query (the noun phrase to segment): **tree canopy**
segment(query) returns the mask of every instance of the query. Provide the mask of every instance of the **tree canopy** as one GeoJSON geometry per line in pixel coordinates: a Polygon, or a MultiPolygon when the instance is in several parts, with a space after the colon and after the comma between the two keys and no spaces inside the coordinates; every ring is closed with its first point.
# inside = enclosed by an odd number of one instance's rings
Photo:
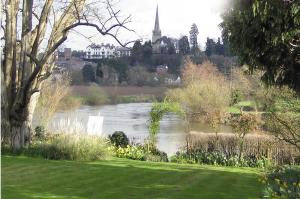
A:
{"type": "Polygon", "coordinates": [[[299,92],[300,90],[300,5],[300,1],[294,0],[289,1],[285,0],[280,0],[276,1],[270,0],[252,0],[248,1],[238,0],[233,0],[231,7],[223,16],[223,21],[221,24],[223,37],[229,40],[231,48],[239,57],[242,63],[248,64],[251,70],[260,69],[264,71],[263,79],[267,84],[287,85],[299,92]]]}

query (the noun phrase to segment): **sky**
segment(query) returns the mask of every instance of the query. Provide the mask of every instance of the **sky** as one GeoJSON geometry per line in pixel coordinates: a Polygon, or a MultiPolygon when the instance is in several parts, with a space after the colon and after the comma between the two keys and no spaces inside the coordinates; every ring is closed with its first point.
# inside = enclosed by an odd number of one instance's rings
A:
{"type": "MultiPolygon", "coordinates": [[[[197,26],[199,31],[198,42],[201,48],[204,49],[206,38],[208,37],[216,39],[222,35],[219,26],[222,20],[220,16],[225,7],[228,0],[210,0],[208,1],[200,0],[125,0],[120,0],[115,8],[121,10],[121,15],[125,17],[131,15],[131,21],[127,26],[136,32],[130,32],[126,30],[122,30],[119,35],[119,39],[123,42],[131,41],[139,39],[146,41],[151,39],[155,21],[156,7],[158,4],[160,28],[163,36],[166,36],[175,38],[179,38],[184,35],[189,36],[189,30],[194,22],[197,26]]],[[[85,27],[79,27],[69,35],[68,40],[64,43],[64,47],[70,47],[75,50],[84,50],[91,42],[98,43],[111,43],[117,45],[117,43],[111,37],[98,34],[94,29],[85,27]]]]}

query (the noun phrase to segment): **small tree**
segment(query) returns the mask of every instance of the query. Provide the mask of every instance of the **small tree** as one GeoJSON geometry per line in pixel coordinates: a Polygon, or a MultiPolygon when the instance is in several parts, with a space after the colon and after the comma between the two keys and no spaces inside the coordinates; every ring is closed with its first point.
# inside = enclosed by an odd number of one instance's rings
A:
{"type": "Polygon", "coordinates": [[[185,63],[185,68],[183,74],[184,87],[182,88],[175,89],[167,91],[167,99],[171,101],[180,104],[182,108],[185,112],[189,120],[193,120],[198,121],[205,122],[209,123],[216,133],[216,134],[220,131],[220,127],[226,115],[227,109],[230,103],[230,92],[229,85],[227,81],[223,75],[218,71],[214,65],[209,62],[206,62],[201,65],[196,65],[189,61],[185,63]]]}
{"type": "Polygon", "coordinates": [[[239,159],[243,158],[244,144],[244,139],[246,135],[256,129],[258,124],[258,120],[256,115],[254,114],[247,114],[242,112],[242,113],[236,116],[232,116],[230,120],[230,124],[234,132],[237,136],[239,141],[239,159]]]}

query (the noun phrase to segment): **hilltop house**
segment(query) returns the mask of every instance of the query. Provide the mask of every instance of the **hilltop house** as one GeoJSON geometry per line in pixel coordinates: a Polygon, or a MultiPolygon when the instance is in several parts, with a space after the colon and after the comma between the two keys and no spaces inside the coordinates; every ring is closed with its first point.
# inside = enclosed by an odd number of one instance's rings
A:
{"type": "Polygon", "coordinates": [[[117,47],[113,45],[109,44],[103,44],[103,43],[99,45],[93,43],[87,47],[86,52],[86,59],[108,59],[118,57],[130,56],[130,49],[123,47],[117,47]]]}

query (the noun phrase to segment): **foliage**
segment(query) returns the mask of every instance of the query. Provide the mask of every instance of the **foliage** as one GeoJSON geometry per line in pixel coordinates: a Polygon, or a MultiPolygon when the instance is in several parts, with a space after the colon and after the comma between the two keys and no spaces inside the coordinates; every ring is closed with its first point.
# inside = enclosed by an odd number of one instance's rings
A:
{"type": "MultiPolygon", "coordinates": [[[[128,80],[128,76],[127,72],[130,64],[130,58],[126,57],[119,57],[121,58],[104,59],[100,61],[98,61],[97,70],[98,75],[97,76],[101,78],[104,78],[104,71],[103,66],[105,66],[109,67],[109,72],[112,73],[116,73],[117,75],[118,83],[121,83],[128,80]]],[[[103,82],[104,84],[107,82],[103,82]]],[[[108,80],[103,80],[106,81],[108,80]]]]}
{"type": "MultiPolygon", "coordinates": [[[[214,64],[218,69],[221,72],[228,77],[231,77],[231,76],[230,76],[232,72],[238,65],[237,59],[234,57],[227,57],[223,55],[210,55],[212,56],[208,57],[208,60],[214,64]]],[[[234,78],[232,77],[231,81],[234,78]]]]}
{"type": "Polygon", "coordinates": [[[264,194],[264,198],[288,199],[300,198],[300,167],[298,166],[285,166],[281,167],[269,168],[261,178],[261,180],[265,185],[264,194]]]}
{"type": "Polygon", "coordinates": [[[196,24],[194,22],[192,25],[189,34],[190,32],[190,41],[192,48],[193,49],[194,49],[198,48],[198,44],[197,39],[199,32],[196,24]]]}
{"type": "Polygon", "coordinates": [[[37,138],[37,140],[44,141],[46,138],[46,134],[45,136],[46,132],[44,126],[36,126],[34,130],[35,132],[35,138],[37,138]]]}
{"type": "Polygon", "coordinates": [[[125,133],[121,131],[117,131],[115,132],[111,135],[109,135],[109,139],[111,143],[117,147],[125,147],[129,144],[129,140],[125,133]]]}
{"type": "Polygon", "coordinates": [[[69,134],[57,134],[52,136],[46,141],[41,142],[37,141],[31,145],[28,149],[25,149],[24,154],[31,156],[40,156],[46,159],[63,160],[95,160],[104,159],[109,156],[108,146],[102,138],[96,137],[79,135],[69,134]]]}
{"type": "Polygon", "coordinates": [[[225,38],[224,37],[221,42],[221,39],[222,38],[218,38],[216,43],[214,40],[214,39],[207,37],[205,48],[205,52],[206,56],[211,57],[209,56],[216,55],[221,55],[227,57],[231,57],[232,55],[229,48],[229,43],[227,39],[225,38]]]}
{"type": "Polygon", "coordinates": [[[145,67],[143,66],[134,66],[136,67],[131,67],[128,72],[128,83],[131,85],[141,86],[150,85],[155,85],[157,82],[154,81],[154,74],[147,71],[145,67]]]}
{"type": "Polygon", "coordinates": [[[131,159],[136,160],[146,161],[163,162],[168,162],[168,159],[167,154],[155,148],[153,148],[149,151],[147,148],[147,147],[140,145],[128,145],[125,147],[120,147],[122,146],[116,147],[112,147],[111,149],[116,157],[123,158],[131,159]]]}
{"type": "Polygon", "coordinates": [[[265,107],[268,112],[265,118],[265,128],[269,131],[279,139],[287,142],[294,145],[300,150],[300,121],[299,108],[300,103],[299,98],[296,93],[292,90],[286,87],[276,88],[278,87],[269,87],[265,92],[261,101],[265,107]]]}
{"type": "Polygon", "coordinates": [[[262,78],[267,84],[287,85],[296,90],[300,91],[300,66],[299,57],[300,45],[299,41],[300,28],[300,1],[283,1],[261,0],[254,0],[246,2],[242,0],[234,0],[231,7],[223,14],[223,21],[221,25],[223,33],[223,37],[229,40],[232,49],[239,57],[242,63],[248,64],[252,70],[261,69],[265,72],[262,78]]]}
{"type": "Polygon", "coordinates": [[[81,106],[82,102],[82,100],[78,97],[74,96],[71,94],[68,95],[62,98],[58,106],[58,109],[61,110],[73,110],[81,106]]]}
{"type": "Polygon", "coordinates": [[[181,106],[177,103],[172,103],[165,100],[164,102],[160,103],[154,103],[152,106],[150,113],[150,117],[149,134],[149,142],[150,148],[157,148],[155,147],[157,140],[156,135],[158,134],[160,126],[160,122],[165,114],[170,113],[175,113],[181,116],[184,116],[184,112],[182,111],[181,106]]]}
{"type": "Polygon", "coordinates": [[[57,74],[48,79],[44,82],[40,92],[40,94],[36,108],[33,116],[35,120],[36,120],[38,125],[43,126],[46,128],[50,119],[52,118],[54,114],[60,107],[60,105],[64,97],[66,97],[70,92],[70,77],[68,73],[63,73],[61,74],[57,74]]]}
{"type": "Polygon", "coordinates": [[[267,159],[263,157],[259,159],[255,158],[256,157],[246,156],[241,158],[237,155],[232,155],[228,156],[224,155],[224,153],[218,151],[212,152],[203,151],[199,150],[196,150],[188,153],[182,152],[177,152],[176,155],[175,155],[170,158],[172,163],[173,162],[180,163],[201,164],[216,165],[223,166],[244,167],[255,167],[264,168],[268,166],[270,164],[268,159],[267,159]]]}
{"type": "Polygon", "coordinates": [[[109,100],[109,99],[104,90],[100,87],[96,85],[93,85],[88,88],[89,92],[88,90],[89,95],[81,96],[80,97],[82,101],[83,104],[92,106],[97,105],[99,105],[107,103],[109,100]]]}
{"type": "Polygon", "coordinates": [[[271,163],[276,165],[293,164],[300,164],[300,153],[298,149],[294,146],[283,141],[278,141],[274,136],[268,135],[255,134],[251,133],[246,135],[243,139],[243,145],[241,148],[241,138],[234,134],[228,133],[218,133],[218,136],[214,133],[206,133],[192,132],[187,135],[186,139],[186,144],[184,153],[188,154],[191,160],[195,159],[198,152],[203,153],[209,155],[214,154],[218,154],[218,156],[226,157],[226,161],[233,157],[236,157],[241,160],[246,159],[252,160],[256,162],[263,159],[268,159],[271,163]],[[241,152],[243,154],[241,157],[241,152]]]}
{"type": "Polygon", "coordinates": [[[229,104],[234,105],[240,102],[241,100],[242,102],[242,95],[240,90],[238,89],[234,89],[231,93],[231,103],[229,104]]]}
{"type": "Polygon", "coordinates": [[[136,41],[135,42],[131,50],[131,56],[133,59],[134,64],[136,64],[136,63],[141,61],[142,59],[143,54],[142,45],[140,41],[138,40],[136,41]]]}
{"type": "Polygon", "coordinates": [[[300,129],[300,116],[298,112],[298,114],[288,113],[272,113],[267,115],[265,120],[266,122],[266,129],[269,131],[279,139],[287,142],[296,146],[299,150],[300,152],[300,133],[299,135],[300,129]]]}
{"type": "Polygon", "coordinates": [[[114,154],[117,156],[115,157],[124,158],[136,160],[145,160],[145,156],[146,152],[142,146],[128,145],[125,147],[118,147],[111,149],[114,150],[114,154]]]}
{"type": "Polygon", "coordinates": [[[258,124],[258,118],[256,114],[253,114],[241,112],[241,114],[231,116],[230,120],[230,124],[233,130],[233,131],[237,136],[239,140],[239,153],[238,155],[239,159],[243,158],[244,148],[244,142],[245,137],[247,134],[252,132],[257,128],[258,124]]]}
{"type": "MultiPolygon", "coordinates": [[[[167,65],[168,67],[168,73],[179,75],[180,75],[180,69],[182,62],[183,58],[181,54],[154,54],[156,55],[152,55],[152,65],[156,67],[156,66],[163,65],[167,65]]],[[[155,71],[154,69],[153,72],[155,71]]]]}
{"type": "Polygon", "coordinates": [[[214,129],[216,133],[219,131],[220,126],[224,119],[226,115],[227,108],[230,103],[230,92],[229,85],[227,81],[224,76],[218,71],[214,65],[209,62],[205,62],[201,65],[194,65],[191,61],[187,61],[185,65],[184,70],[182,75],[184,87],[171,90],[167,91],[167,99],[172,102],[178,103],[186,114],[188,119],[197,121],[208,122],[214,129]]]}
{"type": "Polygon", "coordinates": [[[214,40],[209,38],[207,38],[206,44],[205,53],[207,56],[212,56],[210,55],[216,54],[216,44],[214,40]]]}
{"type": "Polygon", "coordinates": [[[95,80],[95,71],[93,66],[88,64],[89,65],[85,65],[82,69],[83,80],[86,82],[95,82],[96,78],[95,80]]]}
{"type": "Polygon", "coordinates": [[[158,42],[163,42],[161,43],[165,44],[160,47],[161,52],[159,53],[163,54],[167,54],[171,55],[176,53],[174,44],[172,39],[168,37],[164,36],[157,41],[158,42]]]}
{"type": "Polygon", "coordinates": [[[190,53],[190,45],[188,39],[188,37],[187,36],[183,36],[179,39],[178,43],[179,49],[179,53],[183,54],[181,55],[186,55],[190,53]]]}
{"type": "Polygon", "coordinates": [[[80,85],[84,83],[82,71],[80,70],[74,69],[70,69],[70,73],[71,85],[80,85]]]}

